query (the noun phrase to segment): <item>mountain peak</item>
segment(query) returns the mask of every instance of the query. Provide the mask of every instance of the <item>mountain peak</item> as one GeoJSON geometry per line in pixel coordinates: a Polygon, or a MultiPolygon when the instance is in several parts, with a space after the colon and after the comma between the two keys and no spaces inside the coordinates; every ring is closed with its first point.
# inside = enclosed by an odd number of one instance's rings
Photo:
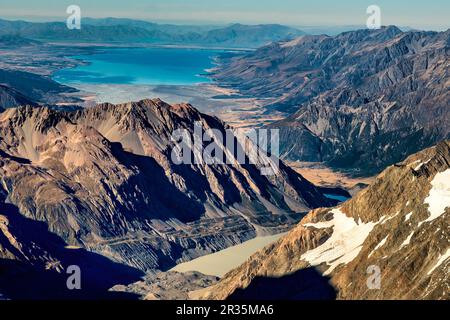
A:
{"type": "Polygon", "coordinates": [[[394,34],[397,34],[402,33],[402,30],[396,26],[394,25],[389,25],[387,26],[382,26],[380,30],[382,30],[382,31],[394,34]]]}
{"type": "MultiPolygon", "coordinates": [[[[0,193],[7,195],[11,205],[28,217],[48,224],[50,231],[61,237],[67,244],[86,248],[107,255],[114,260],[145,271],[152,269],[166,269],[180,260],[184,260],[249,240],[261,232],[271,234],[285,231],[296,222],[311,208],[330,205],[334,203],[326,198],[319,189],[298,174],[280,163],[279,172],[267,177],[261,173],[267,157],[259,153],[255,162],[241,164],[237,162],[213,164],[191,162],[178,164],[172,160],[172,150],[178,150],[172,135],[176,129],[186,130],[190,137],[195,136],[194,122],[200,121],[203,132],[210,128],[223,133],[227,127],[218,119],[202,114],[189,104],[170,105],[158,99],[140,101],[114,105],[107,103],[76,111],[59,111],[43,107],[24,107],[10,109],[0,115],[0,193]]],[[[246,137],[234,136],[241,143],[255,146],[246,137]]],[[[230,152],[224,144],[218,144],[223,153],[230,152]]],[[[203,150],[193,149],[193,153],[203,156],[203,150]]],[[[246,149],[246,160],[251,158],[246,149]]],[[[204,142],[201,147],[206,147],[208,143],[204,142]]]]}
{"type": "Polygon", "coordinates": [[[403,32],[401,29],[394,25],[391,25],[387,26],[383,26],[379,29],[377,33],[379,34],[383,34],[385,36],[381,39],[385,39],[385,40],[393,38],[400,34],[404,33],[403,32]]]}

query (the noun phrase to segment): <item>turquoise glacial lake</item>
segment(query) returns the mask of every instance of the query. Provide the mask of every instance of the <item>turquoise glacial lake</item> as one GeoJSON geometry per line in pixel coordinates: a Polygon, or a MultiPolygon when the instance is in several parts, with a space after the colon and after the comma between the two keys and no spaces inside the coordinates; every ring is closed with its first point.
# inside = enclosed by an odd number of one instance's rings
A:
{"type": "Polygon", "coordinates": [[[225,52],[221,50],[178,48],[110,48],[98,53],[73,57],[88,63],[72,68],[60,70],[53,75],[54,80],[64,84],[138,84],[161,85],[187,85],[211,82],[205,75],[206,70],[214,67],[213,58],[225,52]]]}

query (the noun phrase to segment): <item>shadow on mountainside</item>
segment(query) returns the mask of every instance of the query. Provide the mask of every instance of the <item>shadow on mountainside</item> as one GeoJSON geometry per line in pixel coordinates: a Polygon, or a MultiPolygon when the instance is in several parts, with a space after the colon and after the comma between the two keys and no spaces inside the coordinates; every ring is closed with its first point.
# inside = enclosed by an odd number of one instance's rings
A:
{"type": "Polygon", "coordinates": [[[13,161],[15,161],[21,164],[30,164],[31,162],[31,161],[27,159],[14,156],[8,154],[2,150],[0,150],[0,156],[1,158],[5,158],[9,159],[13,161]]]}
{"type": "MultiPolygon", "coordinates": [[[[163,167],[152,157],[139,155],[126,151],[120,143],[111,143],[113,155],[126,167],[131,170],[138,169],[141,174],[133,176],[129,179],[128,183],[123,186],[123,194],[127,194],[138,186],[150,199],[139,201],[134,201],[138,207],[134,208],[136,212],[151,213],[150,218],[159,218],[163,220],[167,220],[173,217],[178,219],[183,222],[189,222],[198,220],[205,212],[205,208],[200,202],[192,200],[189,196],[178,189],[169,181],[163,167]]],[[[186,183],[190,191],[194,193],[202,201],[206,201],[207,198],[205,192],[209,186],[206,180],[204,181],[193,175],[187,179],[186,183]]]]}
{"type": "Polygon", "coordinates": [[[0,259],[0,293],[10,299],[16,300],[73,299],[138,299],[136,295],[124,293],[110,292],[107,290],[117,284],[129,284],[139,280],[143,276],[142,272],[136,269],[110,260],[98,254],[82,249],[69,249],[64,241],[58,236],[48,231],[48,227],[45,223],[26,218],[19,213],[16,207],[10,204],[0,203],[0,215],[5,216],[8,220],[7,228],[20,245],[20,250],[11,244],[4,233],[0,231],[0,246],[8,250],[20,260],[0,259]],[[81,290],[71,290],[67,289],[66,281],[70,274],[66,274],[67,266],[76,265],[80,267],[81,273],[81,290]],[[52,264],[51,270],[45,269],[52,264]]]}
{"type": "Polygon", "coordinates": [[[276,278],[274,277],[256,277],[247,288],[235,290],[228,298],[228,300],[332,300],[336,299],[337,293],[335,289],[329,282],[329,278],[320,274],[315,268],[312,267],[303,269],[288,275],[276,278]]]}

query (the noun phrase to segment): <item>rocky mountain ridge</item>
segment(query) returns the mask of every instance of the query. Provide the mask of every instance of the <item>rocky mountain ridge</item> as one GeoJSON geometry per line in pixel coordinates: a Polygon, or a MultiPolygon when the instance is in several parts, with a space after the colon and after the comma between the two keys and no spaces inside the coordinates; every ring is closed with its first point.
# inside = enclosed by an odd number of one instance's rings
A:
{"type": "Polygon", "coordinates": [[[449,57],[450,31],[443,32],[403,31],[390,25],[379,30],[362,30],[346,32],[336,36],[303,36],[293,41],[274,43],[243,56],[223,60],[221,66],[214,76],[218,82],[239,89],[244,96],[275,97],[276,101],[265,107],[269,114],[273,109],[284,111],[288,116],[284,119],[268,126],[280,129],[281,151],[284,160],[323,162],[337,169],[348,170],[360,175],[372,175],[411,154],[449,137],[450,132],[449,93],[449,75],[450,61],[449,57]]]}
{"type": "MultiPolygon", "coordinates": [[[[202,114],[188,104],[171,106],[159,100],[144,100],[139,102],[119,105],[102,104],[95,107],[76,111],[58,111],[42,107],[24,107],[8,109],[0,114],[0,181],[5,203],[17,209],[18,213],[27,219],[44,223],[50,233],[55,234],[70,247],[83,248],[122,264],[142,271],[165,270],[177,263],[219,250],[252,238],[259,234],[270,234],[284,231],[297,221],[311,208],[334,204],[311,183],[281,163],[279,172],[271,176],[261,175],[260,168],[269,161],[259,156],[254,164],[227,164],[223,165],[189,164],[176,165],[171,160],[171,152],[174,146],[171,135],[175,129],[184,129],[192,135],[194,121],[200,122],[204,130],[213,128],[223,131],[226,126],[216,118],[202,114]]],[[[234,137],[245,143],[250,143],[249,139],[234,137]]],[[[8,210],[3,215],[8,218],[8,210]]]]}
{"type": "Polygon", "coordinates": [[[217,284],[210,288],[192,293],[192,297],[214,299],[395,299],[449,299],[450,275],[450,141],[443,141],[436,146],[412,155],[402,162],[389,167],[378,176],[375,182],[352,199],[333,209],[314,209],[285,237],[255,254],[245,263],[229,273],[217,284]]]}

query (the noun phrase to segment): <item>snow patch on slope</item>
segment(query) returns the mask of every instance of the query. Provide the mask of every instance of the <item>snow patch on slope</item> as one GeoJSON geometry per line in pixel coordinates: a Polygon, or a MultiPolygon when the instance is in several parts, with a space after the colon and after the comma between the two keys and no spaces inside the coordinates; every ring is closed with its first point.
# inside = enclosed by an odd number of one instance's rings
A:
{"type": "Polygon", "coordinates": [[[432,221],[444,214],[446,207],[450,207],[450,169],[448,169],[443,172],[437,173],[431,182],[432,187],[427,198],[424,201],[424,203],[429,205],[428,210],[431,216],[421,223],[432,221]]]}
{"type": "Polygon", "coordinates": [[[386,236],[373,250],[369,255],[368,257],[370,258],[374,252],[380,248],[386,243],[388,236],[386,236]]]}
{"type": "Polygon", "coordinates": [[[412,237],[415,231],[412,231],[402,244],[400,245],[400,249],[409,244],[412,237]]]}
{"type": "Polygon", "coordinates": [[[339,208],[331,211],[333,214],[333,219],[327,222],[311,223],[303,225],[306,227],[312,227],[320,229],[333,227],[333,232],[330,238],[317,248],[310,250],[301,256],[301,259],[306,260],[310,265],[315,266],[325,263],[330,266],[324,273],[324,275],[330,274],[335,268],[341,264],[346,264],[354,260],[359,253],[365,240],[374,227],[378,223],[357,223],[353,218],[347,217],[339,208]]]}
{"type": "Polygon", "coordinates": [[[420,168],[424,165],[428,164],[431,160],[430,158],[429,160],[428,160],[424,162],[420,162],[420,164],[415,167],[414,170],[416,171],[420,170],[420,168]]]}
{"type": "Polygon", "coordinates": [[[427,274],[428,275],[429,275],[437,268],[447,259],[450,258],[450,248],[448,248],[446,252],[438,258],[437,262],[434,265],[429,271],[427,274]]]}
{"type": "Polygon", "coordinates": [[[414,212],[412,212],[408,213],[405,217],[405,222],[409,221],[409,220],[411,217],[413,213],[414,212]]]}

